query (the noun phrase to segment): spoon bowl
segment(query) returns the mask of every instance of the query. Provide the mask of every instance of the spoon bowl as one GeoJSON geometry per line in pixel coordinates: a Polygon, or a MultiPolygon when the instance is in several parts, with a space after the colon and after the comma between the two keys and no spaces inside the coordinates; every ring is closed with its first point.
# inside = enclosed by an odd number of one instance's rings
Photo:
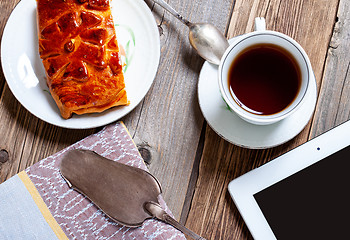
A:
{"type": "Polygon", "coordinates": [[[187,20],[172,8],[172,7],[162,0],[151,0],[158,4],[178,19],[187,26],[189,27],[189,40],[193,48],[197,51],[200,56],[209,62],[219,66],[222,57],[225,51],[229,46],[228,40],[225,37],[214,25],[207,23],[192,23],[187,20]]]}
{"type": "Polygon", "coordinates": [[[209,62],[214,64],[219,65],[222,57],[226,49],[228,48],[229,44],[227,40],[216,27],[211,24],[205,23],[198,23],[196,24],[190,24],[189,27],[190,32],[189,33],[189,40],[192,46],[198,53],[201,57],[205,59],[209,62]]]}

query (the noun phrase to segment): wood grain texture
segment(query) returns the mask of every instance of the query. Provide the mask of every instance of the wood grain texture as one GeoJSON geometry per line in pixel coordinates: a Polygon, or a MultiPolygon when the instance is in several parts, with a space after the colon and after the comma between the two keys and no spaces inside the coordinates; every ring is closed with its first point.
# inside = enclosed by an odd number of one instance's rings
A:
{"type": "MultiPolygon", "coordinates": [[[[3,34],[3,31],[5,27],[7,20],[12,10],[16,5],[18,2],[17,0],[15,1],[9,1],[1,0],[0,3],[1,14],[0,15],[0,42],[1,42],[3,34]]],[[[5,79],[2,70],[2,66],[0,61],[0,93],[1,93],[4,87],[5,83],[5,79]]]]}
{"type": "MultiPolygon", "coordinates": [[[[263,150],[251,150],[237,147],[223,140],[208,127],[206,133],[203,155],[200,164],[197,184],[186,226],[192,229],[208,239],[248,239],[252,238],[227,191],[228,183],[233,179],[263,164],[308,140],[312,121],[311,120],[304,130],[295,138],[279,147],[263,150]]],[[[242,1],[238,0],[235,4],[227,34],[229,38],[241,34],[252,31],[255,16],[265,17],[268,29],[282,32],[297,40],[303,47],[309,55],[318,86],[321,87],[324,65],[338,5],[338,1],[308,1],[298,0],[294,1],[262,0],[254,0],[242,1]]],[[[323,109],[328,106],[318,104],[317,109],[323,109]]]]}
{"type": "Polygon", "coordinates": [[[350,78],[349,74],[350,58],[348,52],[350,48],[350,31],[349,27],[350,21],[350,5],[349,1],[340,1],[339,7],[332,37],[328,50],[325,68],[325,72],[322,81],[322,85],[320,89],[320,94],[318,102],[319,107],[316,109],[314,121],[312,127],[311,136],[314,137],[350,119],[350,103],[349,99],[350,93],[350,88],[349,84],[350,78]]]}
{"type": "MultiPolygon", "coordinates": [[[[348,76],[350,61],[348,54],[349,44],[350,4],[345,0],[205,0],[182,1],[166,0],[188,20],[195,22],[211,22],[230,37],[252,31],[255,16],[265,17],[268,29],[282,32],[296,39],[304,48],[310,57],[320,94],[313,119],[297,137],[279,147],[263,150],[251,150],[238,147],[227,142],[219,137],[205,122],[198,106],[197,93],[198,76],[204,61],[191,49],[188,39],[188,28],[181,23],[150,0],[145,0],[152,11],[159,26],[161,46],[161,57],[158,72],[152,87],[140,105],[128,115],[123,120],[137,144],[146,150],[150,171],[158,178],[162,185],[165,199],[176,219],[187,220],[186,225],[208,239],[251,239],[252,237],[227,191],[227,185],[233,179],[263,164],[348,119],[350,114],[348,76]]],[[[34,163],[95,132],[100,129],[70,130],[52,126],[35,117],[20,105],[7,86],[2,71],[0,71],[0,153],[0,183],[34,163]]],[[[0,33],[2,34],[7,19],[18,0],[0,0],[0,33]]]]}
{"type": "MultiPolygon", "coordinates": [[[[150,170],[159,180],[163,188],[163,195],[168,205],[172,211],[176,219],[180,219],[188,188],[201,131],[203,124],[203,117],[200,111],[197,98],[197,89],[198,77],[203,61],[190,46],[188,39],[188,28],[171,15],[150,1],[146,1],[152,10],[159,25],[161,45],[161,57],[158,72],[152,87],[138,108],[123,119],[127,127],[133,136],[136,143],[146,145],[152,154],[152,158],[149,166],[150,170]]],[[[231,10],[232,1],[225,1],[197,0],[193,1],[167,1],[170,5],[191,22],[199,22],[212,21],[221,31],[225,32],[231,10]]]]}
{"type": "Polygon", "coordinates": [[[1,37],[3,32],[3,31],[7,21],[8,17],[9,17],[12,10],[17,4],[19,1],[20,0],[8,1],[1,0],[0,3],[1,14],[0,15],[0,31],[1,37]]]}

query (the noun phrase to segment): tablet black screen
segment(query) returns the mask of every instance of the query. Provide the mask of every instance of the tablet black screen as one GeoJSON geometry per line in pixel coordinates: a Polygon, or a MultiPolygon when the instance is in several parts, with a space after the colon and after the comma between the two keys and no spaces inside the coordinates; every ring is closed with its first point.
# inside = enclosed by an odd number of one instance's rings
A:
{"type": "Polygon", "coordinates": [[[350,239],[349,222],[350,224],[350,147],[346,147],[338,152],[302,170],[279,182],[255,194],[254,197],[268,222],[277,239],[350,239]]]}

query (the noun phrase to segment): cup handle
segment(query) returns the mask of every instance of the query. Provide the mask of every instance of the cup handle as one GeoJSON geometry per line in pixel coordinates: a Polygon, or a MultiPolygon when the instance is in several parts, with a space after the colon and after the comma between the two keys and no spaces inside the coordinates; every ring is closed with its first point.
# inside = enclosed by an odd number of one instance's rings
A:
{"type": "Polygon", "coordinates": [[[262,31],[266,30],[266,26],[265,19],[262,17],[259,17],[255,18],[255,31],[262,31]]]}

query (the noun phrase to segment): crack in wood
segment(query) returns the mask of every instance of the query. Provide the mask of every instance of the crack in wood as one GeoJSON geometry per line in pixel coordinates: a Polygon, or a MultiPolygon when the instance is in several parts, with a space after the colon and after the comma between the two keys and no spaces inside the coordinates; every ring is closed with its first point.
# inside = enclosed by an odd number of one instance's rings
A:
{"type": "Polygon", "coordinates": [[[266,17],[271,6],[271,0],[269,0],[267,6],[265,13],[263,17],[266,18],[266,17]]]}
{"type": "MultiPolygon", "coordinates": [[[[132,136],[132,139],[135,139],[136,134],[138,129],[141,117],[142,114],[139,114],[138,119],[137,117],[137,121],[134,132],[132,136]]],[[[140,113],[141,113],[144,111],[142,111],[144,104],[145,100],[144,98],[140,104],[141,105],[140,109],[141,107],[140,113]]]]}
{"type": "MultiPolygon", "coordinates": [[[[2,71],[0,71],[0,94],[1,92],[0,100],[2,95],[3,95],[3,91],[5,87],[5,81],[6,83],[4,75],[2,71]]],[[[0,64],[0,69],[4,69],[2,67],[1,61],[0,64]]]]}
{"type": "Polygon", "coordinates": [[[180,221],[178,221],[182,224],[185,224],[187,220],[189,212],[191,208],[192,202],[194,195],[195,189],[197,182],[199,174],[199,169],[200,161],[202,157],[204,148],[205,136],[206,129],[207,125],[206,121],[204,121],[199,140],[196,153],[190,178],[184,203],[180,217],[180,221]]]}
{"type": "Polygon", "coordinates": [[[234,5],[235,7],[236,0],[234,0],[232,4],[230,14],[229,12],[229,17],[227,21],[226,26],[224,33],[225,36],[227,37],[229,33],[228,34],[229,30],[229,26],[232,19],[233,14],[234,10],[234,5]]]}
{"type": "Polygon", "coordinates": [[[164,19],[164,13],[163,11],[163,15],[162,15],[160,23],[158,25],[159,34],[160,36],[164,35],[163,25],[164,19]]]}
{"type": "MultiPolygon", "coordinates": [[[[339,17],[340,6],[340,1],[338,1],[336,5],[336,13],[334,17],[334,23],[333,21],[332,31],[329,37],[328,43],[328,47],[325,55],[324,58],[319,82],[318,85],[319,86],[317,95],[318,97],[316,105],[316,109],[317,109],[321,101],[320,94],[322,91],[322,86],[324,85],[326,70],[326,66],[328,61],[331,54],[331,49],[334,50],[340,45],[334,46],[333,47],[332,41],[334,41],[335,43],[336,35],[339,34],[339,25],[340,24],[339,17]]],[[[317,119],[317,112],[315,111],[310,121],[312,126],[309,129],[307,139],[309,140],[314,137],[316,136],[316,132],[317,127],[315,127],[315,119],[317,119]]],[[[335,121],[335,117],[333,124],[334,127],[335,121]]]]}
{"type": "MultiPolygon", "coordinates": [[[[342,99],[346,83],[347,83],[346,79],[347,79],[349,72],[350,65],[350,61],[349,61],[347,66],[347,70],[346,70],[341,91],[339,98],[340,99],[342,99]]],[[[339,103],[337,110],[336,117],[334,119],[334,124],[332,125],[336,126],[337,120],[339,116],[340,112],[340,108],[341,106],[339,103]]],[[[340,100],[339,102],[341,102],[340,100]]]]}
{"type": "Polygon", "coordinates": [[[329,49],[333,49],[333,50],[337,49],[339,45],[334,45],[336,46],[330,45],[328,47],[329,49]]]}

